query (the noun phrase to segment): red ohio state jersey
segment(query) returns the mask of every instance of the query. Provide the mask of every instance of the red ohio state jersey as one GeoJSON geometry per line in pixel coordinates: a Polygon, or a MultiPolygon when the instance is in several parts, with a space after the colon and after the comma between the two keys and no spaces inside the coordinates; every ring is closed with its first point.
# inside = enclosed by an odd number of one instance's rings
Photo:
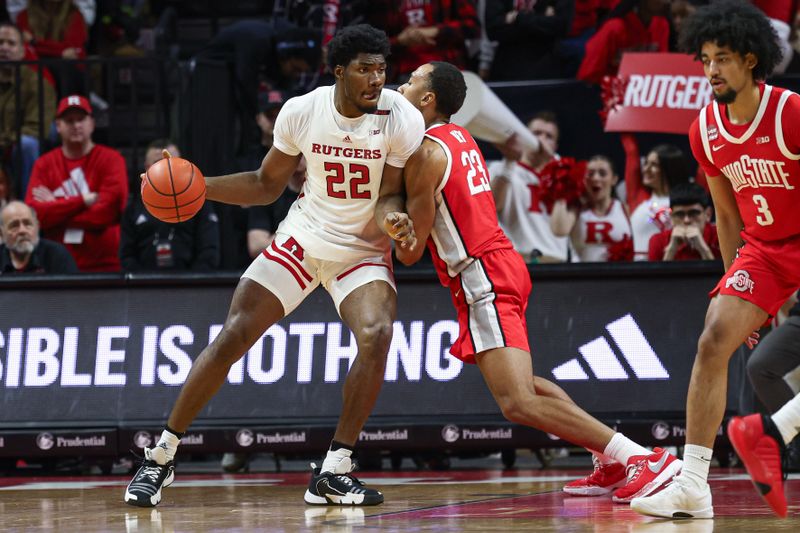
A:
{"type": "Polygon", "coordinates": [[[448,163],[446,171],[435,192],[436,214],[428,245],[431,251],[439,277],[446,286],[467,266],[487,252],[500,249],[513,249],[512,244],[500,228],[497,217],[495,204],[484,159],[476,143],[466,129],[453,124],[441,124],[429,128],[424,135],[439,144],[447,155],[448,163]]]}
{"type": "Polygon", "coordinates": [[[690,128],[690,142],[695,157],[708,176],[724,175],[732,185],[739,211],[745,225],[744,233],[763,241],[777,241],[800,234],[800,162],[800,130],[797,123],[800,116],[800,96],[788,90],[767,85],[761,85],[761,100],[756,116],[749,124],[735,125],[728,120],[726,106],[713,102],[703,109],[690,128]]]}

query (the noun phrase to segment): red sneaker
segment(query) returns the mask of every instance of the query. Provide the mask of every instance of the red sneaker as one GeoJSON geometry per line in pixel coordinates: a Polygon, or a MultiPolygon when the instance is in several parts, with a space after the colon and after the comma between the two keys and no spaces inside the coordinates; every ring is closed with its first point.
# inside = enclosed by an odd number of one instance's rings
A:
{"type": "Polygon", "coordinates": [[[783,440],[771,419],[759,414],[755,414],[744,417],[734,417],[729,423],[727,429],[729,438],[733,446],[746,468],[758,492],[774,512],[781,517],[787,517],[787,505],[783,485],[782,459],[781,454],[783,446],[783,440]]]}
{"type": "Polygon", "coordinates": [[[563,491],[571,495],[582,496],[599,496],[607,494],[616,488],[624,485],[626,480],[625,467],[619,463],[601,464],[593,455],[594,468],[593,472],[584,478],[573,481],[567,484],[563,487],[563,491]]]}
{"type": "Polygon", "coordinates": [[[655,448],[650,455],[634,456],[630,458],[626,467],[627,473],[627,484],[614,492],[612,500],[618,503],[627,503],[635,498],[648,496],[670,481],[673,477],[679,473],[682,467],[682,462],[662,448],[655,448]]]}

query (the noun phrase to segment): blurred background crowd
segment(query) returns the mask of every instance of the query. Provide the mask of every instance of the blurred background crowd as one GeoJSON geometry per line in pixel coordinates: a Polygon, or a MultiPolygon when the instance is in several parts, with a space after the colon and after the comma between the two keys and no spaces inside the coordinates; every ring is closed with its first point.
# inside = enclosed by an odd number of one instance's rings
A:
{"type": "MultiPolygon", "coordinates": [[[[0,274],[38,273],[242,270],[267,244],[304,184],[303,167],[276,204],[268,206],[224,206],[209,202],[195,218],[182,224],[162,224],[144,209],[138,197],[140,173],[159,159],[164,148],[193,160],[207,175],[256,168],[271,145],[274,119],[287,99],[333,80],[323,66],[326,44],[341,26],[364,21],[386,30],[392,45],[387,82],[390,87],[403,83],[420,63],[443,59],[480,75],[555,156],[523,150],[513,138],[501,145],[484,145],[501,225],[529,263],[569,262],[711,260],[720,257],[705,178],[690,155],[685,135],[602,134],[602,81],[615,74],[626,51],[675,52],[677,31],[702,0],[242,0],[237,2],[172,0],[5,0],[0,25],[0,274]]],[[[800,71],[796,0],[753,0],[772,20],[786,55],[774,75],[790,76],[800,71]]]]}

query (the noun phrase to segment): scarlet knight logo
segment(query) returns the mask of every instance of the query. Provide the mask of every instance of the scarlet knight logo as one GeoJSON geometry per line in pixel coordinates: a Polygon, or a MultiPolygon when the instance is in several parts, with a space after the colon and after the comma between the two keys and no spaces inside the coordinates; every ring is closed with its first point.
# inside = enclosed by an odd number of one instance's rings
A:
{"type": "Polygon", "coordinates": [[[745,292],[749,291],[752,295],[754,287],[754,282],[747,271],[743,270],[738,270],[733,273],[733,275],[726,280],[726,288],[732,287],[734,289],[740,292],[745,292]]]}

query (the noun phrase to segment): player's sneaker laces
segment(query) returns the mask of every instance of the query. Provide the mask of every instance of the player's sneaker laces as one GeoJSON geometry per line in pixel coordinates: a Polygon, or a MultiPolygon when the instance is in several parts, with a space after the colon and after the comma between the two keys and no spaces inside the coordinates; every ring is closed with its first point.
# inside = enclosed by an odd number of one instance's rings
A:
{"type": "Polygon", "coordinates": [[[658,517],[679,519],[684,518],[713,518],[713,510],[710,486],[706,483],[702,489],[698,489],[680,476],[676,476],[664,489],[657,493],[646,497],[637,497],[631,501],[631,509],[641,514],[658,517]]]}
{"type": "Polygon", "coordinates": [[[638,497],[643,497],[653,493],[668,482],[681,470],[682,462],[662,448],[655,448],[651,454],[646,456],[634,456],[630,458],[626,467],[627,475],[627,483],[622,487],[616,490],[613,495],[612,500],[618,503],[626,503],[638,497]]]}
{"type": "Polygon", "coordinates": [[[593,456],[594,469],[592,473],[585,477],[568,483],[563,487],[563,491],[571,495],[584,496],[598,496],[607,494],[616,488],[623,486],[626,481],[626,468],[620,463],[601,464],[597,458],[593,456]]]}
{"type": "Polygon", "coordinates": [[[167,462],[164,448],[156,446],[152,448],[144,448],[144,458],[141,465],[136,474],[126,489],[124,500],[128,504],[141,507],[154,507],[161,501],[161,489],[168,486],[174,481],[174,461],[167,462]]]}
{"type": "Polygon", "coordinates": [[[365,506],[381,504],[384,500],[383,494],[375,489],[367,488],[360,480],[351,474],[356,465],[348,458],[341,462],[337,469],[337,473],[323,472],[312,462],[312,475],[309,486],[304,496],[304,502],[313,505],[350,505],[365,506]]]}
{"type": "Polygon", "coordinates": [[[782,454],[785,448],[782,436],[770,417],[759,414],[755,414],[744,417],[734,417],[728,424],[728,437],[747,470],[757,491],[776,514],[781,517],[787,517],[787,505],[784,492],[783,481],[782,454]]]}

